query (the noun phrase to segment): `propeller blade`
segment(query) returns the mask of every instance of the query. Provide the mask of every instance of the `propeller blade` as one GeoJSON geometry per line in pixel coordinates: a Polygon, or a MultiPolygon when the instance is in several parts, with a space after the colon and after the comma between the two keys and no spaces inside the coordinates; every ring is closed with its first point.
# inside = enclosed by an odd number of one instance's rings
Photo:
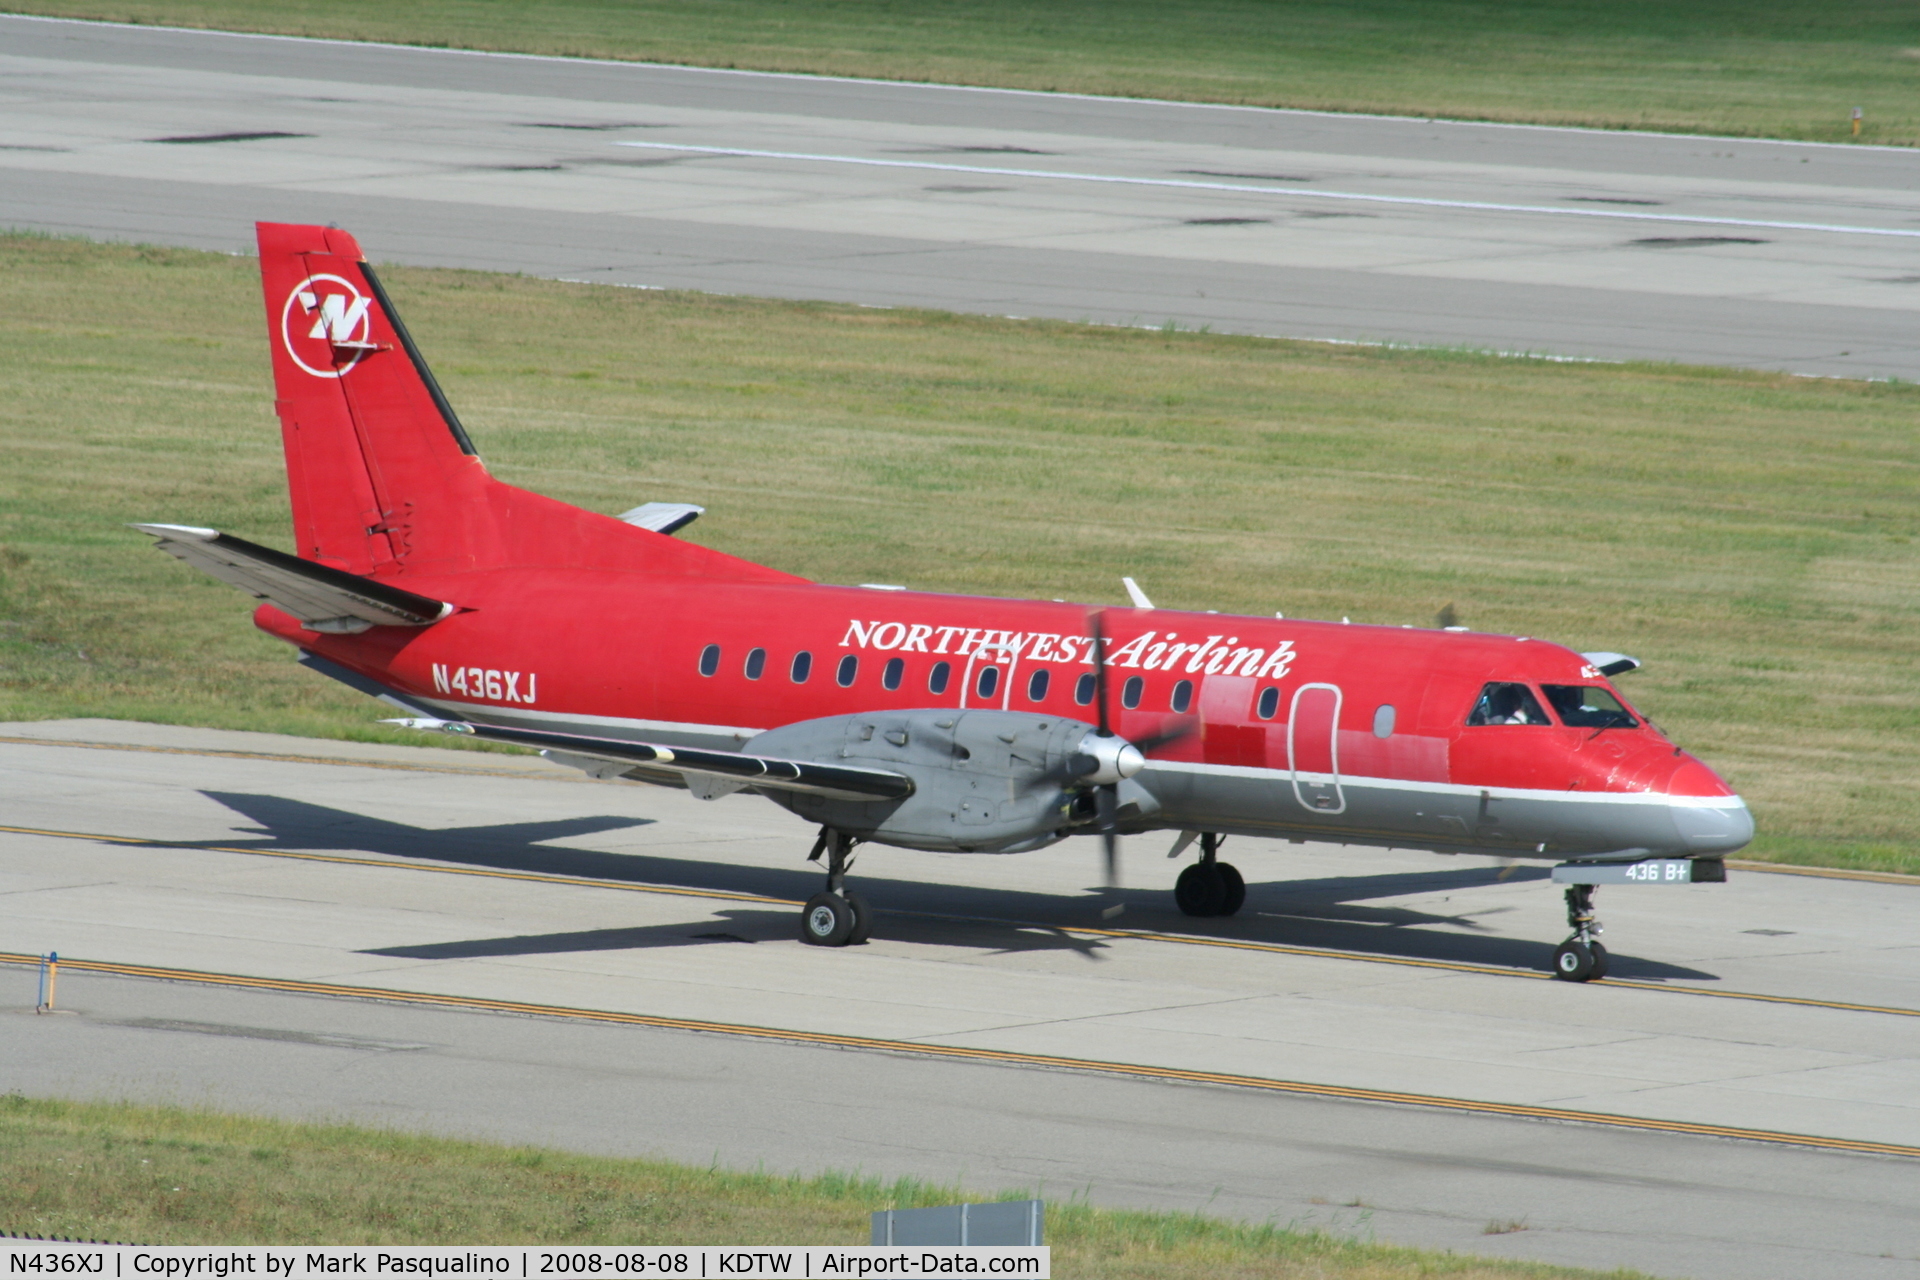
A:
{"type": "MultiPolygon", "coordinates": [[[[1112,895],[1119,888],[1118,786],[1114,783],[1105,783],[1095,787],[1096,825],[1102,840],[1106,889],[1112,895]]],[[[1106,655],[1106,636],[1103,610],[1095,610],[1089,617],[1089,629],[1092,640],[1098,736],[1112,738],[1106,655]]],[[[1114,919],[1124,911],[1124,903],[1114,901],[1101,912],[1105,919],[1114,919]]],[[[1071,765],[1085,759],[1093,765],[1088,774],[1099,768],[1099,763],[1090,756],[1077,755],[1071,765]]]]}
{"type": "Polygon", "coordinates": [[[1097,720],[1097,729],[1101,737],[1112,737],[1112,731],[1109,713],[1106,662],[1106,641],[1103,611],[1095,610],[1089,619],[1093,650],[1097,720]]]}
{"type": "Polygon", "coordinates": [[[1197,729],[1197,721],[1192,716],[1169,722],[1154,734],[1144,736],[1132,740],[1134,746],[1144,754],[1179,741],[1191,735],[1197,729]]]}
{"type": "Polygon", "coordinates": [[[1117,829],[1118,786],[1109,784],[1098,787],[1095,794],[1097,822],[1103,845],[1106,885],[1109,890],[1119,887],[1119,849],[1117,829]]]}
{"type": "Polygon", "coordinates": [[[1096,772],[1100,766],[1099,759],[1084,753],[1075,753],[1057,765],[1032,778],[1024,784],[1025,789],[1031,790],[1053,785],[1067,785],[1096,772]]]}

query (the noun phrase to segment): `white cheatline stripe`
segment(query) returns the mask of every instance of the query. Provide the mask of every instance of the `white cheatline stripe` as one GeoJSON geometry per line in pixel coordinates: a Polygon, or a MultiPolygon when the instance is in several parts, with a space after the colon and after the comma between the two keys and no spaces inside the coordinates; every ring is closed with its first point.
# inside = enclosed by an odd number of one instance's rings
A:
{"type": "Polygon", "coordinates": [[[1386,204],[1605,219],[1920,238],[1920,230],[1785,221],[1569,208],[1356,193],[1300,188],[1266,186],[928,162],[639,141],[617,141],[613,145],[688,153],[941,171],[986,175],[1261,194],[1386,204]]]}
{"type": "MultiPolygon", "coordinates": [[[[1747,806],[1740,796],[1690,796],[1648,792],[1599,792],[1493,787],[1357,775],[1332,775],[1302,771],[1301,780],[1322,784],[1337,783],[1346,787],[1474,797],[1483,792],[1498,800],[1544,800],[1556,803],[1652,805],[1670,807],[1745,810],[1747,806]]],[[[703,738],[703,745],[718,750],[737,750],[745,740],[766,730],[689,722],[672,722],[555,711],[529,710],[408,695],[411,700],[429,708],[444,711],[448,719],[493,723],[501,720],[525,722],[557,732],[570,732],[569,725],[587,729],[615,728],[643,735],[668,731],[703,738]]],[[[1255,766],[1237,766],[1204,762],[1149,760],[1148,770],[1278,781],[1291,779],[1290,770],[1255,766]]]]}

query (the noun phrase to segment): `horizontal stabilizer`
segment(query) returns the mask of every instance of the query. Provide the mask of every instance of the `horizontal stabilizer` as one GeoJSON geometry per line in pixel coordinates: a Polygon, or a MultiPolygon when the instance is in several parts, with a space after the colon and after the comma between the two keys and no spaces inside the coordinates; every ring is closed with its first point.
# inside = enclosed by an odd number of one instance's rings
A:
{"type": "Polygon", "coordinates": [[[290,614],[314,631],[353,634],[377,625],[428,626],[453,612],[455,606],[381,582],[300,558],[210,529],[160,524],[134,524],[134,528],[158,538],[156,547],[290,614]]]}
{"type": "Polygon", "coordinates": [[[623,513],[617,518],[623,522],[663,534],[669,535],[691,523],[705,512],[705,508],[696,504],[657,502],[648,502],[623,513]]]}
{"type": "Polygon", "coordinates": [[[1609,678],[1638,669],[1643,665],[1639,660],[1630,656],[1614,652],[1591,652],[1580,655],[1603,675],[1609,678]]]}
{"type": "Polygon", "coordinates": [[[776,758],[693,748],[663,746],[613,739],[439,719],[411,718],[388,721],[409,728],[444,732],[545,749],[569,755],[680,773],[730,779],[758,789],[809,793],[853,801],[898,800],[913,795],[914,781],[904,774],[888,770],[776,758]]]}

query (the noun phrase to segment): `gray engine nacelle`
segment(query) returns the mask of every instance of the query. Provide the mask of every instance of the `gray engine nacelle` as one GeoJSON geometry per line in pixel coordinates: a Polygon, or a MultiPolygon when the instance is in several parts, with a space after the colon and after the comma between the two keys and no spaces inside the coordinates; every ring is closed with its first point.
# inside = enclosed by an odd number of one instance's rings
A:
{"type": "MultiPolygon", "coordinates": [[[[1051,772],[1057,777],[1094,726],[1073,719],[990,710],[931,709],[867,713],[797,722],[755,736],[741,750],[765,756],[825,762],[845,761],[886,767],[911,776],[917,789],[907,799],[865,802],[768,790],[764,795],[803,818],[860,838],[911,848],[947,852],[1018,852],[1054,843],[1092,815],[1079,793],[1060,782],[1038,782],[1051,772]]],[[[1159,807],[1148,792],[1130,781],[1122,784],[1123,813],[1137,817],[1159,807]]]]}

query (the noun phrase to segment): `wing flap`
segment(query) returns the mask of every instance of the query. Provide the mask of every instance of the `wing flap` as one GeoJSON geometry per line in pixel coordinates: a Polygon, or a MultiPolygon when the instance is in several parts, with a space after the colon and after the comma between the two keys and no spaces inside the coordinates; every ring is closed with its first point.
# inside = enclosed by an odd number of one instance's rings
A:
{"type": "Polygon", "coordinates": [[[409,717],[388,722],[410,728],[468,735],[581,757],[674,772],[686,776],[731,780],[755,788],[810,793],[838,799],[865,801],[906,799],[916,789],[912,778],[896,771],[683,747],[673,747],[480,723],[409,717]]]}
{"type": "Polygon", "coordinates": [[[137,524],[131,526],[158,539],[157,548],[298,618],[307,628],[324,632],[355,633],[377,625],[425,627],[455,611],[453,605],[368,578],[297,557],[211,529],[160,524],[137,524]]]}

